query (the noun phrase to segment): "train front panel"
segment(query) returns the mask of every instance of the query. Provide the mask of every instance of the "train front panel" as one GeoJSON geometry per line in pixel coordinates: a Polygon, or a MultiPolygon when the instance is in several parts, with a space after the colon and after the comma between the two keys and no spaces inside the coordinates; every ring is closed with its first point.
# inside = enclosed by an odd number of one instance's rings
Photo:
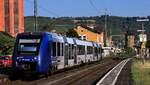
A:
{"type": "Polygon", "coordinates": [[[46,49],[48,41],[47,35],[45,34],[40,33],[36,34],[29,34],[21,33],[20,35],[19,33],[16,39],[15,48],[14,46],[13,61],[13,69],[19,71],[28,72],[28,71],[32,72],[43,73],[47,71],[48,67],[48,63],[52,63],[50,61],[50,57],[46,56],[47,52],[46,49]],[[49,60],[49,61],[47,64],[46,62],[49,60]]]}

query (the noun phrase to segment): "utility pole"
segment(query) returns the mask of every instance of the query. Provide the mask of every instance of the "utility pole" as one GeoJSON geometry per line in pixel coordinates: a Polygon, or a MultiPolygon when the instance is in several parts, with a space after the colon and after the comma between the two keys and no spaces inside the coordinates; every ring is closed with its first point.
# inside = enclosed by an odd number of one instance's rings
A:
{"type": "Polygon", "coordinates": [[[104,39],[104,46],[107,47],[108,40],[107,31],[107,12],[106,14],[107,9],[105,9],[105,19],[104,32],[105,36],[104,39]]]}
{"type": "Polygon", "coordinates": [[[112,32],[110,27],[109,30],[109,46],[112,47],[112,32]]]}
{"type": "Polygon", "coordinates": [[[37,16],[38,12],[37,1],[38,0],[34,0],[34,26],[35,30],[33,31],[37,32],[38,28],[37,16]]]}

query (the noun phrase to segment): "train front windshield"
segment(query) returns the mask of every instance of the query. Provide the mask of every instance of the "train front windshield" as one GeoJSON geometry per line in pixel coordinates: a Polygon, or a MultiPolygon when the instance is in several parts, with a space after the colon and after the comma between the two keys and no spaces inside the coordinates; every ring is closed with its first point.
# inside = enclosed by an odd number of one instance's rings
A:
{"type": "Polygon", "coordinates": [[[38,55],[41,41],[41,39],[39,38],[35,39],[19,39],[18,46],[18,54],[21,55],[38,55]]]}

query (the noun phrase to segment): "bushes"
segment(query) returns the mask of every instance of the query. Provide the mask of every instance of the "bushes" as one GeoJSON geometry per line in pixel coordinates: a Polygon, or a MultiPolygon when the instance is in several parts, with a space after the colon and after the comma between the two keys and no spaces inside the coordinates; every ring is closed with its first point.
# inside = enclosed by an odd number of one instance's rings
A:
{"type": "Polygon", "coordinates": [[[130,47],[123,49],[122,52],[118,53],[117,52],[116,58],[121,59],[131,58],[131,57],[135,56],[136,53],[134,49],[132,48],[128,48],[130,47]]]}
{"type": "Polygon", "coordinates": [[[15,40],[14,38],[3,32],[0,32],[0,55],[5,55],[12,54],[15,40]]]}

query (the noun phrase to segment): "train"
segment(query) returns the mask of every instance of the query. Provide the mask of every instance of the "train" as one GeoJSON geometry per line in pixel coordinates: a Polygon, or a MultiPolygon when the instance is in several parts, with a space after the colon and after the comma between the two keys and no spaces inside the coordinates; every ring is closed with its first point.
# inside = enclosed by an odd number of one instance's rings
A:
{"type": "Polygon", "coordinates": [[[24,72],[28,71],[45,74],[50,74],[55,71],[66,68],[85,63],[96,61],[98,61],[102,59],[102,48],[100,44],[93,42],[81,40],[76,38],[72,38],[60,35],[55,33],[47,32],[30,32],[26,33],[20,33],[17,35],[13,53],[12,60],[13,61],[12,64],[13,71],[19,71],[24,72]]]}

